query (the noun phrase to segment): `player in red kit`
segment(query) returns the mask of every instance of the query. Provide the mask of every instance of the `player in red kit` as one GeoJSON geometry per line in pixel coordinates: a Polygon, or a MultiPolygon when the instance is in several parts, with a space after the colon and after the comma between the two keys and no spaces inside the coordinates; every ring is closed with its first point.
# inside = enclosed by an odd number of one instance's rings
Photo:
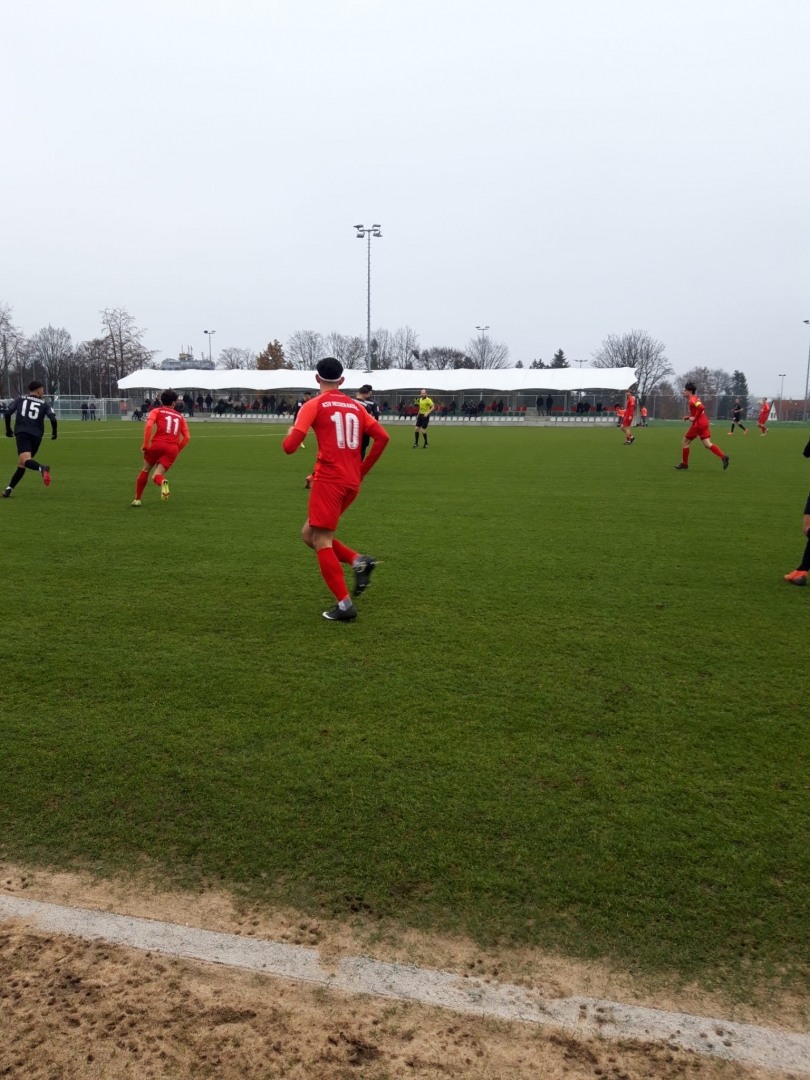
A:
{"type": "Polygon", "coordinates": [[[724,470],[728,468],[729,458],[722,450],[711,442],[711,435],[708,418],[703,405],[696,394],[696,385],[692,382],[686,382],[683,391],[684,396],[688,398],[689,408],[689,416],[683,417],[685,421],[691,420],[691,424],[683,440],[682,457],[682,462],[674,467],[678,470],[687,470],[691,443],[695,438],[699,438],[705,447],[722,460],[724,470]]]}
{"type": "Polygon", "coordinates": [[[762,435],[766,435],[767,431],[766,423],[770,414],[770,406],[766,397],[763,400],[757,423],[762,435]]]}
{"type": "Polygon", "coordinates": [[[146,467],[139,473],[136,483],[136,497],[130,505],[134,507],[141,505],[141,499],[149,478],[150,471],[154,470],[153,480],[161,489],[161,497],[165,502],[169,497],[169,485],[165,475],[172,466],[180,452],[189,442],[190,437],[186,420],[173,406],[179,397],[174,391],[168,390],[161,394],[162,407],[153,408],[147,418],[142,450],[146,467]],[[149,443],[154,430],[154,438],[149,443]]]}
{"type": "Polygon", "coordinates": [[[390,436],[362,405],[338,390],[344,380],[342,364],[335,357],[325,357],[316,366],[316,378],[320,386],[320,394],[304,404],[282,445],[285,453],[292,454],[301,446],[309,428],[314,430],[318,444],[318,454],[310,485],[308,517],[302,530],[302,538],[316,553],[323,578],[337,600],[336,608],[323,613],[324,618],[333,621],[351,621],[358,615],[347,590],[341,563],[352,565],[355,575],[355,596],[359,596],[368,586],[376,561],[369,556],[360,554],[345,546],[334,536],[341,515],[357,497],[362,481],[384,450],[390,436]],[[365,458],[361,460],[362,437],[365,433],[371,437],[373,444],[365,458]]]}
{"type": "Polygon", "coordinates": [[[636,403],[636,399],[632,392],[634,388],[633,386],[628,390],[624,412],[621,422],[621,429],[625,436],[625,445],[629,445],[635,441],[631,431],[635,412],[636,403]]]}

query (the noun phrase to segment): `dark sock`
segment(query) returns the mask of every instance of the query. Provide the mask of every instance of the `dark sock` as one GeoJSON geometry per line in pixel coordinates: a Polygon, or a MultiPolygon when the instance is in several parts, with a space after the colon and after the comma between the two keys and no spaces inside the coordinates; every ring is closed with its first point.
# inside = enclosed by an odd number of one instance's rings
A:
{"type": "Polygon", "coordinates": [[[28,459],[25,463],[25,468],[35,471],[41,471],[41,465],[33,459],[28,459]]]}
{"type": "Polygon", "coordinates": [[[426,434],[424,436],[423,434],[424,445],[427,446],[428,444],[428,442],[426,434]]]}
{"type": "Polygon", "coordinates": [[[16,486],[25,474],[25,468],[21,467],[18,467],[12,477],[10,482],[8,486],[11,488],[17,487],[16,486]]]}
{"type": "Polygon", "coordinates": [[[798,570],[803,571],[810,572],[810,536],[808,538],[804,554],[798,570]]]}
{"type": "Polygon", "coordinates": [[[738,424],[739,427],[744,431],[746,430],[745,426],[742,424],[738,424]]]}

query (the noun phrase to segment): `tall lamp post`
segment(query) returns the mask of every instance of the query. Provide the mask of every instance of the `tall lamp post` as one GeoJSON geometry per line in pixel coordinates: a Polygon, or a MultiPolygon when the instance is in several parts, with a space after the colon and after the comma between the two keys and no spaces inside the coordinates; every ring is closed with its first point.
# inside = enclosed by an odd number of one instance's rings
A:
{"type": "Polygon", "coordinates": [[[483,364],[486,342],[486,332],[490,329],[489,325],[484,326],[476,326],[476,329],[480,331],[481,335],[481,351],[480,353],[482,362],[483,364]]]}
{"type": "Polygon", "coordinates": [[[216,331],[217,330],[204,330],[204,334],[208,335],[209,351],[209,363],[212,363],[212,338],[216,331]]]}
{"type": "MultiPolygon", "coordinates": [[[[806,422],[807,418],[808,395],[810,394],[810,345],[808,348],[808,359],[805,391],[803,411],[803,421],[806,422]]],[[[802,321],[807,325],[810,325],[810,320],[807,319],[802,321]]]]}
{"type": "Polygon", "coordinates": [[[783,419],[783,397],[784,379],[786,376],[786,374],[780,374],[777,376],[781,379],[780,388],[780,393],[779,398],[780,402],[780,406],[778,419],[783,419]]]}
{"type": "Polygon", "coordinates": [[[379,238],[382,236],[380,224],[374,224],[370,227],[366,227],[362,225],[358,225],[354,226],[357,231],[356,238],[362,239],[367,238],[367,338],[366,371],[371,371],[370,336],[370,285],[371,263],[371,241],[372,237],[379,238]]]}

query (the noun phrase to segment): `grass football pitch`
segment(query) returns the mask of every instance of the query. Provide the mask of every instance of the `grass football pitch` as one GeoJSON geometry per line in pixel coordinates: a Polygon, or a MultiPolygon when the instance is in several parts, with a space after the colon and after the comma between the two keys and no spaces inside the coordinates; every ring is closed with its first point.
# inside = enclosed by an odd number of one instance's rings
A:
{"type": "MultiPolygon", "coordinates": [[[[54,468],[49,491],[30,473],[0,510],[4,620],[0,698],[0,858],[113,872],[146,864],[187,885],[205,878],[256,896],[340,915],[358,910],[424,927],[458,928],[486,942],[533,943],[653,971],[807,973],[810,960],[807,640],[810,592],[781,582],[801,553],[800,517],[810,478],[802,430],[715,437],[731,456],[731,469],[696,445],[688,476],[672,468],[680,459],[680,428],[648,428],[626,449],[616,429],[430,429],[430,449],[411,450],[412,428],[399,428],[338,533],[343,542],[383,560],[352,624],[329,624],[320,615],[333,602],[299,536],[315,442],[291,459],[281,452],[282,426],[194,425],[191,443],[173,470],[168,504],[150,483],[141,510],[129,509],[140,460],[140,425],[65,423],[38,456],[54,468]]],[[[5,471],[14,471],[13,443],[7,442],[5,471]]]]}

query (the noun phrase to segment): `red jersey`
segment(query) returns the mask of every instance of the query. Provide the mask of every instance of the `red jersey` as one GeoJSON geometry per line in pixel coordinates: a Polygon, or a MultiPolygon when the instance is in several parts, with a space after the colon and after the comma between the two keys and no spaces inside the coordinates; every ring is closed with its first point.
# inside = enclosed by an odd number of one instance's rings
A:
{"type": "Polygon", "coordinates": [[[383,451],[389,439],[388,433],[366,410],[361,404],[339,391],[329,391],[320,394],[303,405],[299,411],[293,430],[284,440],[283,448],[287,454],[295,452],[311,427],[315,433],[318,444],[318,452],[314,475],[315,480],[339,484],[346,488],[359,489],[362,479],[383,451]],[[365,460],[361,461],[362,434],[367,434],[375,441],[365,460]]]}
{"type": "Polygon", "coordinates": [[[698,422],[701,418],[706,419],[705,414],[705,408],[699,398],[694,394],[689,397],[689,409],[693,422],[698,422]]]}
{"type": "Polygon", "coordinates": [[[144,447],[148,446],[151,433],[153,428],[155,433],[153,442],[164,445],[169,444],[175,445],[182,449],[190,439],[188,428],[185,418],[172,407],[161,406],[151,410],[147,418],[144,439],[144,447]]]}
{"type": "Polygon", "coordinates": [[[759,423],[763,423],[767,420],[770,413],[770,407],[767,402],[762,405],[759,417],[759,423]]]}
{"type": "Polygon", "coordinates": [[[625,408],[624,415],[625,421],[631,420],[634,416],[636,401],[635,397],[632,395],[628,395],[625,408]]]}

